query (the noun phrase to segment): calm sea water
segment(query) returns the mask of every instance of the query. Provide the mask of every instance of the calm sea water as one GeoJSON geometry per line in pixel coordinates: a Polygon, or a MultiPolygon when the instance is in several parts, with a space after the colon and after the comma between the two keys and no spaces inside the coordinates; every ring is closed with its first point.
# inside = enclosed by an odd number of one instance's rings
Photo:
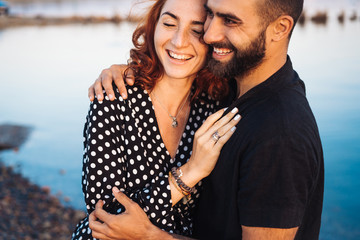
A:
{"type": "MultiPolygon", "coordinates": [[[[135,25],[127,23],[117,25],[108,24],[96,25],[77,25],[15,28],[0,31],[0,123],[14,123],[33,127],[33,131],[29,140],[17,153],[10,151],[0,153],[0,158],[9,165],[19,165],[20,171],[34,182],[42,186],[49,186],[54,194],[62,198],[66,196],[71,199],[67,204],[83,210],[84,206],[81,190],[82,130],[89,103],[87,96],[87,88],[95,79],[102,69],[113,63],[122,63],[126,61],[131,43],[130,38],[135,25]]],[[[326,169],[325,197],[321,238],[325,240],[346,239],[360,239],[360,192],[360,131],[360,50],[359,46],[360,28],[360,21],[352,22],[347,21],[342,25],[332,19],[326,26],[308,23],[303,27],[298,26],[293,35],[289,52],[295,68],[306,83],[308,98],[318,122],[324,149],[326,169]]]]}

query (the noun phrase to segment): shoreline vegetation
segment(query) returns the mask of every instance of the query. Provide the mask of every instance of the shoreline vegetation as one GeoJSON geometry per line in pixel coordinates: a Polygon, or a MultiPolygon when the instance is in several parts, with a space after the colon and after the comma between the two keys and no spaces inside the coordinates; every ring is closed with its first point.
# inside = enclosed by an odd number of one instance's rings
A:
{"type": "MultiPolygon", "coordinates": [[[[39,15],[32,17],[28,17],[12,15],[0,15],[0,29],[10,28],[11,27],[34,26],[60,25],[71,24],[88,24],[109,23],[118,24],[124,21],[136,23],[140,21],[144,16],[134,16],[122,17],[119,15],[114,15],[110,17],[100,16],[82,16],[60,17],[51,17],[39,15]]],[[[329,19],[329,14],[325,11],[319,11],[314,14],[310,16],[305,10],[300,18],[298,22],[300,26],[305,26],[309,22],[319,25],[326,25],[329,19]]],[[[346,14],[345,11],[341,11],[337,16],[337,20],[340,24],[344,24],[346,20],[347,21],[353,22],[360,19],[356,11],[355,11],[350,14],[346,14]]]]}
{"type": "Polygon", "coordinates": [[[109,23],[118,24],[124,21],[129,22],[133,22],[135,23],[140,21],[143,18],[139,16],[134,16],[123,18],[118,15],[115,15],[111,17],[99,16],[90,16],[86,17],[82,16],[60,17],[47,17],[40,15],[33,17],[26,17],[9,15],[7,16],[0,16],[0,29],[3,29],[12,27],[35,26],[59,25],[74,24],[88,24],[109,23]]]}
{"type": "Polygon", "coordinates": [[[21,175],[14,167],[4,165],[0,159],[0,215],[2,220],[0,222],[0,239],[22,239],[26,240],[35,239],[41,239],[45,240],[56,239],[60,240],[70,239],[72,233],[76,225],[81,219],[85,217],[85,212],[68,207],[63,206],[57,197],[50,194],[49,188],[43,187],[42,188],[32,183],[21,175]]]}

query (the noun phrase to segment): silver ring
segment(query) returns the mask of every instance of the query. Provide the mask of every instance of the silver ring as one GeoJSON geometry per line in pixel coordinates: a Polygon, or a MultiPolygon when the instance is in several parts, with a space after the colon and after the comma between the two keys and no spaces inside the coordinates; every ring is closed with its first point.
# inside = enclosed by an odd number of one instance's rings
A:
{"type": "Polygon", "coordinates": [[[213,139],[216,144],[217,142],[220,138],[221,137],[218,132],[217,130],[216,132],[212,134],[212,139],[213,139]]]}

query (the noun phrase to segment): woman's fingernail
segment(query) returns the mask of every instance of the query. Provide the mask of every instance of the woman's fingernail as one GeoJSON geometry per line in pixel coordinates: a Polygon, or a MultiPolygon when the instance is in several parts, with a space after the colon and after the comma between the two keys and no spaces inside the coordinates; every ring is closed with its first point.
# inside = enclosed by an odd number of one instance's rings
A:
{"type": "Polygon", "coordinates": [[[236,107],[231,110],[232,113],[236,113],[238,110],[236,107]]]}
{"type": "Polygon", "coordinates": [[[234,120],[239,120],[241,117],[238,113],[234,118],[234,120]]]}
{"type": "Polygon", "coordinates": [[[237,129],[236,128],[234,125],[231,129],[232,133],[233,132],[237,129]]]}
{"type": "Polygon", "coordinates": [[[108,95],[109,99],[113,99],[113,95],[111,94],[108,95]]]}
{"type": "Polygon", "coordinates": [[[222,110],[224,110],[224,112],[229,108],[227,107],[226,107],[222,110]]]}
{"type": "Polygon", "coordinates": [[[128,96],[124,93],[121,94],[121,95],[123,99],[126,99],[127,97],[128,96]]]}
{"type": "Polygon", "coordinates": [[[97,98],[100,99],[101,97],[101,95],[97,95],[97,98]]]}
{"type": "Polygon", "coordinates": [[[113,187],[113,191],[116,193],[119,193],[120,191],[117,187],[113,187]]]}

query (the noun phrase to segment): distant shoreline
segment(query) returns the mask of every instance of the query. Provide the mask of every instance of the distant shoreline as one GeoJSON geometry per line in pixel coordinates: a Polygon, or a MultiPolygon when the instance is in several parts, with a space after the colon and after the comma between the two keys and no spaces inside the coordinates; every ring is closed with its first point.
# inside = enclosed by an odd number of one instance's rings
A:
{"type": "MultiPolygon", "coordinates": [[[[136,23],[140,21],[144,16],[132,16],[124,18],[118,15],[110,16],[112,17],[100,16],[82,16],[60,17],[52,17],[44,16],[40,15],[32,17],[9,15],[0,15],[0,29],[10,28],[14,27],[31,26],[63,25],[70,24],[91,24],[108,23],[119,24],[122,22],[132,22],[136,23]]],[[[305,10],[298,21],[299,25],[303,26],[309,22],[314,23],[312,24],[326,25],[330,17],[327,11],[319,11],[312,15],[309,15],[305,10]]],[[[349,15],[344,12],[340,12],[336,17],[338,22],[342,24],[346,21],[354,22],[360,20],[360,18],[355,11],[349,15]]]]}
{"type": "Polygon", "coordinates": [[[55,25],[78,24],[88,24],[109,23],[118,24],[125,21],[128,22],[139,22],[141,18],[136,16],[132,17],[122,18],[117,15],[111,16],[113,17],[96,16],[82,17],[84,16],[61,17],[45,17],[40,15],[33,17],[9,16],[0,16],[0,29],[15,27],[30,26],[38,26],[55,25]]]}

